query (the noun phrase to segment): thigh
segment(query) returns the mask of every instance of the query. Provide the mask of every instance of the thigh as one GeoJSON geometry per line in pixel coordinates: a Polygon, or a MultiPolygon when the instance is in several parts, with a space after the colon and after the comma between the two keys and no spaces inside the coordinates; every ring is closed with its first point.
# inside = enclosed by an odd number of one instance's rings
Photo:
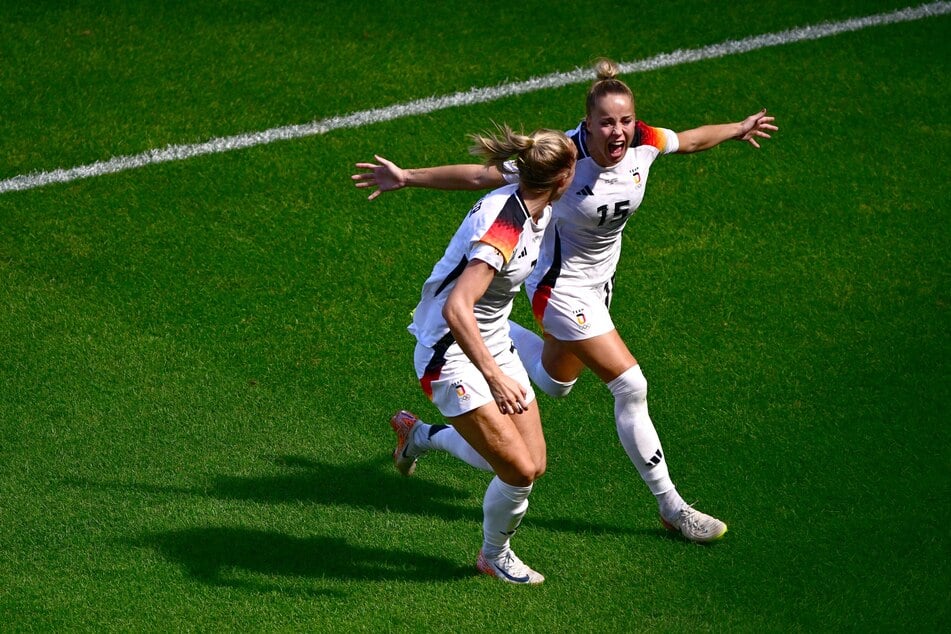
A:
{"type": "Polygon", "coordinates": [[[608,307],[608,290],[588,287],[563,287],[550,289],[541,319],[545,335],[545,343],[542,355],[543,366],[550,376],[559,381],[569,382],[575,380],[586,365],[606,383],[637,363],[615,329],[608,307]]]}
{"type": "Polygon", "coordinates": [[[612,330],[606,333],[586,339],[564,341],[546,333],[542,357],[542,363],[549,376],[559,381],[570,382],[576,379],[585,367],[589,368],[605,383],[609,382],[638,363],[616,330],[612,330]]]}
{"type": "Polygon", "coordinates": [[[528,408],[519,414],[508,415],[516,426],[532,457],[535,467],[536,478],[545,471],[547,464],[547,450],[537,400],[530,403],[528,408]]]}
{"type": "Polygon", "coordinates": [[[616,330],[588,339],[575,341],[561,342],[562,347],[572,354],[594,372],[603,382],[608,383],[638,363],[616,330]]]}
{"type": "Polygon", "coordinates": [[[526,486],[534,480],[537,473],[544,470],[545,458],[545,444],[536,402],[531,402],[527,410],[517,415],[503,415],[494,402],[448,419],[458,432],[492,467],[495,472],[504,482],[517,486],[526,486]]]}
{"type": "Polygon", "coordinates": [[[541,359],[543,367],[550,377],[558,381],[569,383],[577,379],[585,367],[585,363],[573,353],[568,342],[563,342],[549,334],[545,334],[541,359]]]}

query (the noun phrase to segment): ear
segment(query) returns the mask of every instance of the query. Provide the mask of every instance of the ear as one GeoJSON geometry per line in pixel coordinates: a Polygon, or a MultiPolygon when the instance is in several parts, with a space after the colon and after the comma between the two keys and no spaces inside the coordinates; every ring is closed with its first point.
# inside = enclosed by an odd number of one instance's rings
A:
{"type": "Polygon", "coordinates": [[[564,171],[560,176],[554,189],[555,192],[566,190],[570,182],[570,171],[564,171]]]}

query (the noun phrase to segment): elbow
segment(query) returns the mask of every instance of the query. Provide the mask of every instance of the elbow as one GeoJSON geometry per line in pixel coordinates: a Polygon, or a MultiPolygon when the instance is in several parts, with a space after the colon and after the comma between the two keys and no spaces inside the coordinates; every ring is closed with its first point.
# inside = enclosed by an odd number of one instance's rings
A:
{"type": "Polygon", "coordinates": [[[459,321],[459,307],[457,302],[453,301],[453,298],[450,296],[445,303],[441,312],[443,318],[452,332],[456,332],[459,321]]]}
{"type": "Polygon", "coordinates": [[[485,165],[480,171],[475,174],[470,182],[473,190],[492,189],[505,185],[506,181],[499,171],[485,165]]]}

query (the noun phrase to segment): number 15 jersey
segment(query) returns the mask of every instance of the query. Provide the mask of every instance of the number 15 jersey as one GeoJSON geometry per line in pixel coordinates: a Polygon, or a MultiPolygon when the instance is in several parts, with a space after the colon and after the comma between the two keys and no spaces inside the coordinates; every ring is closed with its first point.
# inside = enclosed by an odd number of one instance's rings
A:
{"type": "Polygon", "coordinates": [[[555,289],[559,286],[600,288],[609,283],[613,277],[620,257],[622,232],[627,222],[642,202],[651,165],[659,155],[676,152],[679,147],[676,133],[671,130],[652,127],[637,120],[634,138],[624,157],[617,165],[605,169],[596,163],[587,150],[587,133],[583,123],[567,134],[576,144],[578,158],[575,176],[569,189],[553,206],[552,225],[545,235],[536,269],[525,283],[531,296],[540,286],[555,289]]]}

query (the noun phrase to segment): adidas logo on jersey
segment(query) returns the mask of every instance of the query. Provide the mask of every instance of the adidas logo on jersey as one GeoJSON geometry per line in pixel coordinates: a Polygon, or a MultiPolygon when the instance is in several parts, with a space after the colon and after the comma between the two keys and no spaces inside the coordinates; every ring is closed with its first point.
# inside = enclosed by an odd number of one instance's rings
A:
{"type": "Polygon", "coordinates": [[[575,193],[578,196],[592,196],[595,194],[589,185],[585,185],[582,189],[575,193]]]}
{"type": "Polygon", "coordinates": [[[523,247],[523,249],[519,253],[516,258],[516,259],[520,259],[528,254],[527,247],[523,247]]]}

